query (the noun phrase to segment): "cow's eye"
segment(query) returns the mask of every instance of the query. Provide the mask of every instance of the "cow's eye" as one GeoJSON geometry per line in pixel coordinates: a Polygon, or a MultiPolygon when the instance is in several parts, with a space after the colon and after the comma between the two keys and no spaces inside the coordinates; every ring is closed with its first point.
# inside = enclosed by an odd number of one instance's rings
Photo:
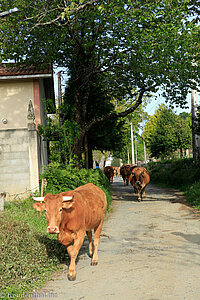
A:
{"type": "Polygon", "coordinates": [[[47,209],[43,210],[46,212],[44,213],[47,213],[47,209]]]}
{"type": "Polygon", "coordinates": [[[59,212],[62,212],[62,208],[61,209],[60,207],[59,212]]]}

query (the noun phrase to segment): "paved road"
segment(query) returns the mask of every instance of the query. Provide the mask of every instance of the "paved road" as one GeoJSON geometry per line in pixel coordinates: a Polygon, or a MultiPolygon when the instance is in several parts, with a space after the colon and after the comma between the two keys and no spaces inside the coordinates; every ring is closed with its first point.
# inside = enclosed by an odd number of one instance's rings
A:
{"type": "Polygon", "coordinates": [[[80,299],[89,300],[119,300],[124,299],[129,300],[193,300],[200,299],[200,221],[184,204],[180,203],[183,199],[182,195],[178,191],[159,188],[149,185],[146,191],[146,199],[142,202],[138,202],[131,186],[124,187],[120,178],[115,180],[112,186],[113,198],[113,212],[109,215],[104,223],[99,251],[99,264],[95,267],[90,266],[90,260],[87,254],[87,239],[84,243],[77,264],[77,279],[73,282],[67,281],[67,272],[54,276],[54,280],[47,282],[44,288],[39,291],[47,294],[45,299],[70,300],[76,300],[80,299]]]}

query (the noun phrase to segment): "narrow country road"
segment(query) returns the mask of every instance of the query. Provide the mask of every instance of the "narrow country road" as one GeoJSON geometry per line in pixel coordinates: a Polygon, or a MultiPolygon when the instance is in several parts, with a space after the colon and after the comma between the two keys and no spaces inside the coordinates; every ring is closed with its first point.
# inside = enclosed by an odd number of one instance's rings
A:
{"type": "Polygon", "coordinates": [[[115,178],[112,188],[113,198],[113,211],[106,219],[104,223],[99,251],[99,264],[95,267],[90,265],[90,259],[87,253],[88,240],[86,239],[80,253],[77,264],[77,276],[76,281],[70,282],[67,278],[67,270],[46,283],[45,287],[38,292],[47,294],[45,299],[70,300],[110,300],[114,299],[119,300],[124,299],[129,300],[193,300],[200,299],[200,219],[194,216],[193,212],[182,203],[182,195],[176,191],[154,187],[149,185],[146,191],[146,199],[142,202],[138,202],[131,186],[124,187],[121,178],[115,178]]]}

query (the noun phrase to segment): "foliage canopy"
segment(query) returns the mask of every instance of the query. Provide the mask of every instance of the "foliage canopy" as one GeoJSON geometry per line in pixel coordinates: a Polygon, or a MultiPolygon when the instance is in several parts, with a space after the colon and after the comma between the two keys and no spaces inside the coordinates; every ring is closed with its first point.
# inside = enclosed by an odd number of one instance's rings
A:
{"type": "MultiPolygon", "coordinates": [[[[51,63],[60,67],[66,67],[69,72],[69,85],[73,88],[74,120],[80,129],[80,134],[75,144],[74,151],[80,161],[84,137],[93,126],[111,118],[124,117],[136,110],[142,102],[144,97],[157,92],[160,88],[164,97],[171,102],[171,105],[186,106],[186,96],[190,87],[195,88],[199,83],[199,31],[197,14],[199,9],[199,1],[191,0],[155,1],[151,0],[134,1],[110,0],[103,1],[93,0],[89,1],[83,0],[76,1],[62,0],[47,1],[39,0],[32,2],[28,0],[3,0],[1,6],[2,11],[15,7],[19,8],[19,13],[6,17],[0,24],[0,33],[3,38],[1,59],[13,59],[17,62],[25,62],[31,64],[51,63]],[[101,86],[101,95],[108,99],[116,99],[120,101],[129,101],[124,111],[118,112],[114,109],[110,110],[101,110],[101,114],[95,114],[88,119],[88,110],[93,88],[101,86]]],[[[98,97],[95,92],[94,104],[98,97]]]]}

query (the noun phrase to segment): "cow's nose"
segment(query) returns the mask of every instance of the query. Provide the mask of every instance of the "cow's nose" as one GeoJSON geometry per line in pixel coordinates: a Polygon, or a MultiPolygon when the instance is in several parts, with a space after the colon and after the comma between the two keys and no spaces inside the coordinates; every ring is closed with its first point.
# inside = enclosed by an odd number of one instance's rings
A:
{"type": "Polygon", "coordinates": [[[56,226],[48,226],[47,228],[47,232],[51,234],[55,234],[59,233],[59,228],[56,226]]]}

